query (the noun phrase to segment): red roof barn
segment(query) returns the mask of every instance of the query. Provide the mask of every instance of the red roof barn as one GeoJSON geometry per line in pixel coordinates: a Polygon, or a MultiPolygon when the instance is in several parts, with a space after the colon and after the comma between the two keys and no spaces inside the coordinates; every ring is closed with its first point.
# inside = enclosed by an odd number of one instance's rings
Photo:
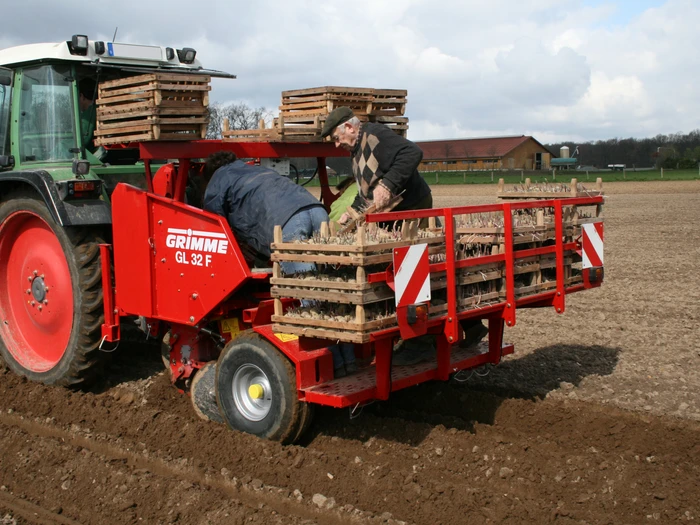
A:
{"type": "Polygon", "coordinates": [[[532,136],[517,136],[465,139],[457,139],[415,142],[424,152],[423,160],[419,167],[420,171],[470,170],[493,169],[549,169],[550,165],[551,153],[532,136]]]}

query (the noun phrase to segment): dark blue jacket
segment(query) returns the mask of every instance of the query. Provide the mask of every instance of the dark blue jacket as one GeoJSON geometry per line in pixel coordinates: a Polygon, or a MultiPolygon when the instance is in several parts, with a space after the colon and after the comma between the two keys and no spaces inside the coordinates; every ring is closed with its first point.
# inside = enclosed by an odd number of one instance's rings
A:
{"type": "Polygon", "coordinates": [[[274,225],[283,225],[297,212],[305,208],[323,205],[305,189],[270,169],[257,166],[252,166],[238,160],[220,168],[215,172],[206,189],[204,197],[204,209],[226,217],[238,241],[247,244],[266,257],[270,257],[270,245],[273,241],[274,225]]]}

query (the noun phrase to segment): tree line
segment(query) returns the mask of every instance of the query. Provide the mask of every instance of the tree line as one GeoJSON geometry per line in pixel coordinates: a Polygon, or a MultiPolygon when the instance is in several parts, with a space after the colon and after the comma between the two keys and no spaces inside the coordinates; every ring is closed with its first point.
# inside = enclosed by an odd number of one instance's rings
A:
{"type": "MultiPolygon", "coordinates": [[[[555,156],[559,156],[561,146],[569,147],[570,156],[578,158],[578,165],[605,168],[611,164],[624,164],[628,167],[652,167],[670,169],[689,169],[696,168],[700,162],[700,128],[686,134],[678,133],[667,135],[661,134],[648,138],[616,138],[578,143],[568,141],[545,145],[555,156]]],[[[230,130],[259,129],[260,121],[264,120],[267,128],[271,125],[273,118],[272,112],[264,107],[254,108],[244,103],[214,103],[209,106],[209,124],[207,138],[215,139],[220,138],[224,119],[228,117],[230,130]]],[[[345,159],[329,159],[329,165],[335,168],[334,163],[338,163],[337,169],[345,172],[345,159]]],[[[308,159],[308,165],[315,164],[315,159],[308,159]]],[[[307,167],[305,162],[300,161],[301,167],[307,167]]]]}
{"type": "Polygon", "coordinates": [[[604,168],[611,164],[625,164],[628,168],[637,167],[652,167],[670,169],[688,169],[697,168],[700,161],[700,128],[686,134],[678,133],[667,135],[659,134],[654,137],[641,139],[633,138],[617,138],[580,143],[566,142],[545,145],[554,155],[559,156],[561,146],[567,146],[571,157],[577,158],[579,165],[604,168]]]}

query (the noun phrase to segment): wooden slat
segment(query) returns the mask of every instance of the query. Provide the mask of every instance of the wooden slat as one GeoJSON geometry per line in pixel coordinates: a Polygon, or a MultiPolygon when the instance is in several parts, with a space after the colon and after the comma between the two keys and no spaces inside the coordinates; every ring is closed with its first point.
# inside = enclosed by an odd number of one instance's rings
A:
{"type": "Polygon", "coordinates": [[[297,288],[273,286],[270,293],[274,297],[317,300],[343,304],[370,304],[394,298],[394,293],[390,288],[360,291],[320,290],[314,290],[302,288],[297,288]]]}
{"type": "Polygon", "coordinates": [[[99,118],[107,114],[120,112],[119,113],[148,110],[151,108],[155,108],[155,101],[151,100],[144,100],[122,105],[98,106],[97,109],[97,117],[99,118]]]}
{"type": "Polygon", "coordinates": [[[100,82],[99,88],[108,89],[124,86],[131,86],[156,81],[177,81],[197,83],[210,83],[212,78],[208,75],[198,75],[182,73],[169,73],[157,72],[118,79],[100,82]]]}
{"type": "Polygon", "coordinates": [[[284,277],[272,277],[269,282],[273,285],[289,286],[298,287],[320,287],[337,290],[348,290],[357,291],[368,290],[378,285],[375,284],[341,281],[324,281],[317,279],[312,279],[308,280],[284,277]]]}
{"type": "Polygon", "coordinates": [[[160,90],[166,91],[185,92],[194,92],[211,91],[211,86],[206,84],[188,84],[168,83],[164,83],[160,82],[156,84],[156,88],[160,90]]]}
{"type": "Polygon", "coordinates": [[[375,122],[384,123],[408,124],[408,117],[396,117],[382,116],[378,116],[374,120],[375,122]]]}
{"type": "Polygon", "coordinates": [[[373,95],[376,97],[407,98],[407,90],[399,89],[373,89],[373,95]]]}
{"type": "MultiPolygon", "coordinates": [[[[348,245],[326,244],[292,243],[272,243],[271,247],[273,251],[284,251],[297,252],[301,251],[324,252],[373,253],[379,251],[389,251],[395,248],[404,247],[416,244],[426,244],[431,245],[444,243],[445,239],[444,234],[440,236],[423,238],[410,240],[368,244],[360,246],[356,244],[348,245]]],[[[315,252],[313,255],[309,254],[309,257],[315,257],[315,252]]]]}
{"type": "Polygon", "coordinates": [[[119,103],[137,101],[149,101],[154,99],[153,92],[141,92],[135,93],[131,93],[117,96],[106,99],[102,98],[98,98],[96,101],[96,105],[103,107],[118,107],[119,103]]]}
{"type": "Polygon", "coordinates": [[[201,117],[206,115],[206,108],[201,108],[202,112],[194,109],[174,109],[151,107],[135,111],[131,111],[99,114],[98,109],[98,125],[104,122],[152,116],[178,116],[183,118],[188,117],[201,117]]]}
{"type": "Polygon", "coordinates": [[[280,316],[272,315],[271,322],[281,323],[304,326],[311,326],[321,328],[325,328],[345,330],[364,331],[369,331],[387,327],[396,324],[396,319],[395,315],[379,320],[367,321],[361,324],[350,322],[341,322],[288,316],[280,316]]]}
{"type": "Polygon", "coordinates": [[[294,326],[286,324],[273,324],[273,331],[277,333],[289,333],[295,335],[323,339],[353,343],[366,343],[370,341],[370,333],[360,333],[352,331],[333,330],[323,329],[317,329],[310,327],[294,326]]]}
{"type": "Polygon", "coordinates": [[[360,88],[336,86],[326,86],[322,87],[310,88],[294,90],[287,90],[282,92],[282,97],[290,97],[312,95],[317,95],[329,93],[372,93],[372,88],[360,88]]]}
{"type": "Polygon", "coordinates": [[[153,129],[153,125],[149,123],[146,123],[138,125],[133,125],[112,129],[98,129],[94,132],[96,136],[112,136],[128,134],[133,134],[137,132],[148,132],[153,129]]]}
{"type": "Polygon", "coordinates": [[[199,116],[200,117],[170,117],[148,116],[145,119],[133,120],[118,122],[107,123],[99,122],[97,124],[97,131],[106,130],[120,130],[126,127],[141,125],[152,125],[156,124],[173,125],[192,125],[207,124],[209,120],[208,118],[199,116]]]}
{"type": "Polygon", "coordinates": [[[379,255],[360,255],[336,256],[321,254],[308,255],[302,254],[273,253],[271,256],[271,261],[309,262],[310,261],[320,264],[344,264],[356,266],[365,266],[373,264],[390,263],[393,257],[392,253],[379,255]]]}
{"type": "MultiPolygon", "coordinates": [[[[131,86],[120,89],[105,89],[101,86],[98,91],[99,96],[98,100],[103,99],[107,102],[113,97],[117,97],[123,95],[130,94],[134,93],[136,88],[134,86],[131,86]]],[[[145,92],[157,90],[155,82],[138,87],[139,91],[144,92],[144,96],[148,96],[145,92]]]]}
{"type": "Polygon", "coordinates": [[[118,144],[131,142],[148,141],[153,140],[155,136],[151,133],[146,134],[130,135],[116,137],[95,137],[95,145],[118,144]]]}

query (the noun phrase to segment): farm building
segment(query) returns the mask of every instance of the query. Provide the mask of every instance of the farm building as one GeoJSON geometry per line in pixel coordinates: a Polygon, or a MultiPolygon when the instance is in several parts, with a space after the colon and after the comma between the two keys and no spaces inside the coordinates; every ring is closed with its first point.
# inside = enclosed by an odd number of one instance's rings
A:
{"type": "Polygon", "coordinates": [[[549,169],[552,153],[532,136],[518,136],[440,140],[415,142],[423,151],[424,155],[418,171],[431,171],[499,169],[522,169],[526,170],[541,169],[549,169]]]}

